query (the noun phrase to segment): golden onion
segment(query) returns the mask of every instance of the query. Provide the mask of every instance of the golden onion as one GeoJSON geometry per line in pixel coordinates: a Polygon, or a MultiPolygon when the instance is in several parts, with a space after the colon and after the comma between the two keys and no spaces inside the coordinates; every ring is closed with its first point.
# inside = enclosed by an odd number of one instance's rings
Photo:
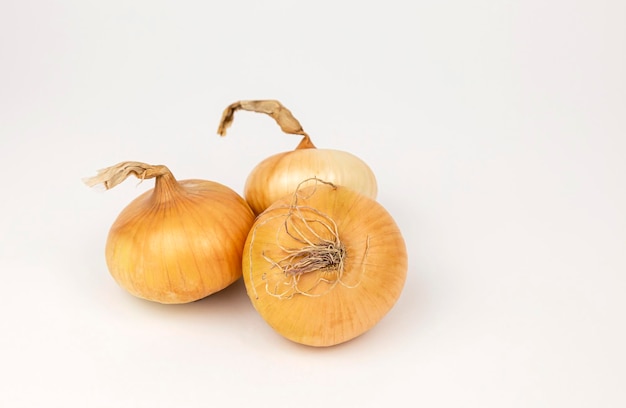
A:
{"type": "Polygon", "coordinates": [[[218,129],[218,135],[226,136],[226,129],[232,124],[235,112],[240,109],[267,114],[274,118],[285,133],[304,136],[295,150],[272,155],[261,162],[252,170],[246,181],[244,189],[244,196],[257,216],[278,199],[293,192],[303,180],[318,178],[334,184],[348,187],[371,198],[377,198],[377,184],[375,175],[367,164],[355,155],[344,151],[329,149],[317,149],[306,132],[304,132],[300,124],[293,116],[289,110],[276,100],[260,100],[256,101],[238,101],[228,106],[224,111],[218,129]]]}
{"type": "Polygon", "coordinates": [[[241,277],[241,259],[244,243],[254,219],[254,215],[244,199],[231,189],[219,183],[203,180],[187,180],[177,181],[166,166],[153,166],[137,162],[123,162],[100,171],[98,175],[84,181],[91,186],[102,183],[107,190],[122,182],[131,174],[141,179],[155,178],[155,187],[136,198],[120,213],[110,229],[106,244],[106,260],[109,271],[119,285],[137,297],[165,304],[187,303],[203,298],[228,286],[241,277]]]}
{"type": "Polygon", "coordinates": [[[248,236],[243,252],[243,276],[247,293],[254,307],[268,324],[281,335],[295,342],[311,346],[332,346],[352,339],[368,331],[386,315],[400,296],[406,279],[408,262],[405,242],[397,225],[389,213],[376,201],[348,188],[312,180],[317,184],[307,187],[297,188],[296,192],[277,201],[258,216],[248,236]]]}

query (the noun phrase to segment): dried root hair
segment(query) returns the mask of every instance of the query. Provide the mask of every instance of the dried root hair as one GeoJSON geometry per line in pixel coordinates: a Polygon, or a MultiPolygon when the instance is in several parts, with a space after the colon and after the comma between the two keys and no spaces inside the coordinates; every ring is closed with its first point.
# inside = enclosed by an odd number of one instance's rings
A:
{"type": "MultiPolygon", "coordinates": [[[[319,297],[328,293],[338,285],[350,288],[356,287],[360,284],[361,276],[365,268],[365,261],[369,247],[369,237],[366,238],[364,257],[360,274],[355,284],[349,285],[343,280],[345,267],[346,249],[340,238],[336,222],[331,217],[315,208],[299,204],[299,200],[315,194],[316,188],[312,190],[309,196],[302,196],[301,187],[304,183],[314,180],[316,184],[321,183],[335,187],[333,184],[316,178],[303,180],[298,186],[289,205],[274,208],[274,211],[288,209],[288,212],[272,216],[253,228],[251,246],[255,243],[256,230],[261,226],[278,218],[284,218],[284,221],[276,231],[276,246],[280,255],[270,255],[263,249],[262,256],[271,266],[269,272],[263,274],[261,278],[265,281],[265,290],[267,294],[282,299],[289,299],[296,295],[319,297]],[[289,246],[283,245],[286,236],[293,243],[289,246]],[[325,284],[327,288],[317,289],[325,284]],[[311,281],[310,276],[316,277],[311,281]]],[[[250,281],[253,282],[252,263],[250,258],[250,281]]],[[[255,297],[258,298],[256,285],[252,284],[255,297]]]]}

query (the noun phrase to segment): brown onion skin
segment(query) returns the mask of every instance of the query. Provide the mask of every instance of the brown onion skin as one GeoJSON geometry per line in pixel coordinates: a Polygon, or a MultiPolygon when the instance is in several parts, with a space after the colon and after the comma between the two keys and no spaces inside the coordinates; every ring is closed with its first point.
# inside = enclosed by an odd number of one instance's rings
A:
{"type": "Polygon", "coordinates": [[[177,181],[169,174],[158,178],[155,187],[133,200],[119,215],[109,231],[106,247],[106,261],[111,274],[120,286],[139,298],[166,304],[186,303],[201,299],[228,286],[241,277],[241,258],[246,237],[254,220],[254,215],[242,197],[229,188],[218,183],[202,180],[189,180],[177,181]]]}
{"type": "MultiPolygon", "coordinates": [[[[317,287],[313,297],[297,293],[290,296],[278,297],[272,295],[276,282],[286,279],[267,258],[280,258],[282,252],[277,241],[277,230],[284,228],[284,220],[290,212],[291,195],[279,200],[258,216],[247,239],[243,256],[243,277],[248,295],[254,307],[268,324],[277,332],[289,340],[305,345],[319,347],[333,346],[350,340],[370,330],[390,311],[400,296],[406,280],[408,261],[405,242],[397,225],[389,213],[376,201],[345,187],[319,185],[300,189],[298,203],[303,208],[308,207],[325,214],[336,223],[340,239],[345,246],[345,262],[342,280],[346,285],[338,284],[331,287],[325,283],[317,287]]],[[[303,287],[317,280],[320,275],[315,272],[302,276],[303,287]]],[[[293,247],[295,243],[283,241],[282,236],[278,239],[283,246],[293,247]]]]}
{"type": "Polygon", "coordinates": [[[350,153],[344,151],[329,149],[305,148],[299,148],[293,151],[284,152],[268,157],[257,165],[248,176],[244,189],[244,197],[257,216],[274,202],[288,194],[292,194],[304,179],[318,178],[334,184],[348,187],[368,197],[375,199],[377,195],[377,183],[374,173],[364,161],[350,153]]]}

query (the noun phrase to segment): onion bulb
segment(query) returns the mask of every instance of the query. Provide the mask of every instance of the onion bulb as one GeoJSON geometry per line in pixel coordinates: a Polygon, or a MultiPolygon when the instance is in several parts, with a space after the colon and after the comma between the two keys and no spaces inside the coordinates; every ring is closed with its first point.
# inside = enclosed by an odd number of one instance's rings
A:
{"type": "Polygon", "coordinates": [[[348,187],[371,198],[377,198],[377,184],[375,175],[366,163],[354,155],[344,151],[328,149],[317,149],[298,121],[293,116],[289,110],[276,100],[259,100],[255,101],[239,101],[229,105],[224,111],[218,129],[218,135],[226,136],[226,129],[232,124],[235,111],[241,109],[271,115],[285,133],[304,136],[295,150],[272,155],[261,162],[254,168],[247,178],[244,189],[244,196],[254,212],[258,215],[275,201],[283,196],[292,194],[303,180],[318,178],[334,184],[348,187]]]}
{"type": "Polygon", "coordinates": [[[376,201],[348,188],[312,179],[315,184],[297,189],[295,193],[278,200],[258,216],[248,236],[243,253],[243,277],[247,293],[255,309],[272,328],[287,339],[304,345],[324,347],[348,341],[366,332],[378,323],[391,309],[401,294],[406,278],[408,262],[405,242],[397,225],[389,213],[376,201]]]}
{"type": "Polygon", "coordinates": [[[106,260],[109,271],[119,285],[137,297],[165,304],[187,303],[203,298],[228,286],[242,276],[241,260],[244,243],[254,220],[254,215],[244,199],[228,187],[215,182],[196,179],[177,181],[167,167],[162,165],[153,166],[137,162],[123,162],[99,172],[96,176],[84,181],[91,186],[102,183],[107,190],[125,180],[131,174],[142,180],[155,178],[155,187],[136,198],[120,213],[110,229],[106,244],[106,260]]]}

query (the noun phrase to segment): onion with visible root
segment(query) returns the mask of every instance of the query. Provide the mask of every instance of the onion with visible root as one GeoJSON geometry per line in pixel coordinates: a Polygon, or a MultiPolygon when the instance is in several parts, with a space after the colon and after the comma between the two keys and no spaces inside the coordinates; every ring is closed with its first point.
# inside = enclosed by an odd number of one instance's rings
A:
{"type": "Polygon", "coordinates": [[[277,201],[258,216],[247,238],[243,256],[243,277],[248,295],[255,308],[269,325],[280,334],[295,342],[312,346],[330,346],[345,342],[366,332],[379,322],[395,304],[401,293],[406,279],[408,263],[406,248],[401,232],[390,214],[376,201],[351,189],[314,179],[300,185],[294,193],[277,201]]]}
{"type": "Polygon", "coordinates": [[[244,243],[254,220],[254,215],[244,199],[231,189],[219,183],[203,180],[187,180],[177,181],[166,166],[154,166],[137,162],[123,162],[99,172],[97,176],[84,180],[89,185],[103,184],[107,190],[122,182],[130,175],[143,179],[155,178],[155,187],[136,198],[121,212],[111,227],[106,244],[106,261],[110,272],[118,284],[137,297],[161,303],[171,304],[193,302],[223,289],[241,277],[241,260],[244,243]]]}
{"type": "Polygon", "coordinates": [[[301,126],[288,109],[276,100],[256,100],[254,101],[238,101],[228,106],[223,113],[218,130],[219,135],[226,136],[226,129],[233,123],[235,111],[242,110],[264,113],[272,117],[285,133],[299,135],[303,137],[295,150],[281,153],[268,157],[257,165],[247,178],[244,189],[244,197],[257,215],[283,196],[293,193],[303,180],[317,178],[339,185],[348,187],[371,198],[377,198],[377,182],[374,174],[368,165],[358,157],[345,151],[329,149],[317,149],[301,126]]]}

